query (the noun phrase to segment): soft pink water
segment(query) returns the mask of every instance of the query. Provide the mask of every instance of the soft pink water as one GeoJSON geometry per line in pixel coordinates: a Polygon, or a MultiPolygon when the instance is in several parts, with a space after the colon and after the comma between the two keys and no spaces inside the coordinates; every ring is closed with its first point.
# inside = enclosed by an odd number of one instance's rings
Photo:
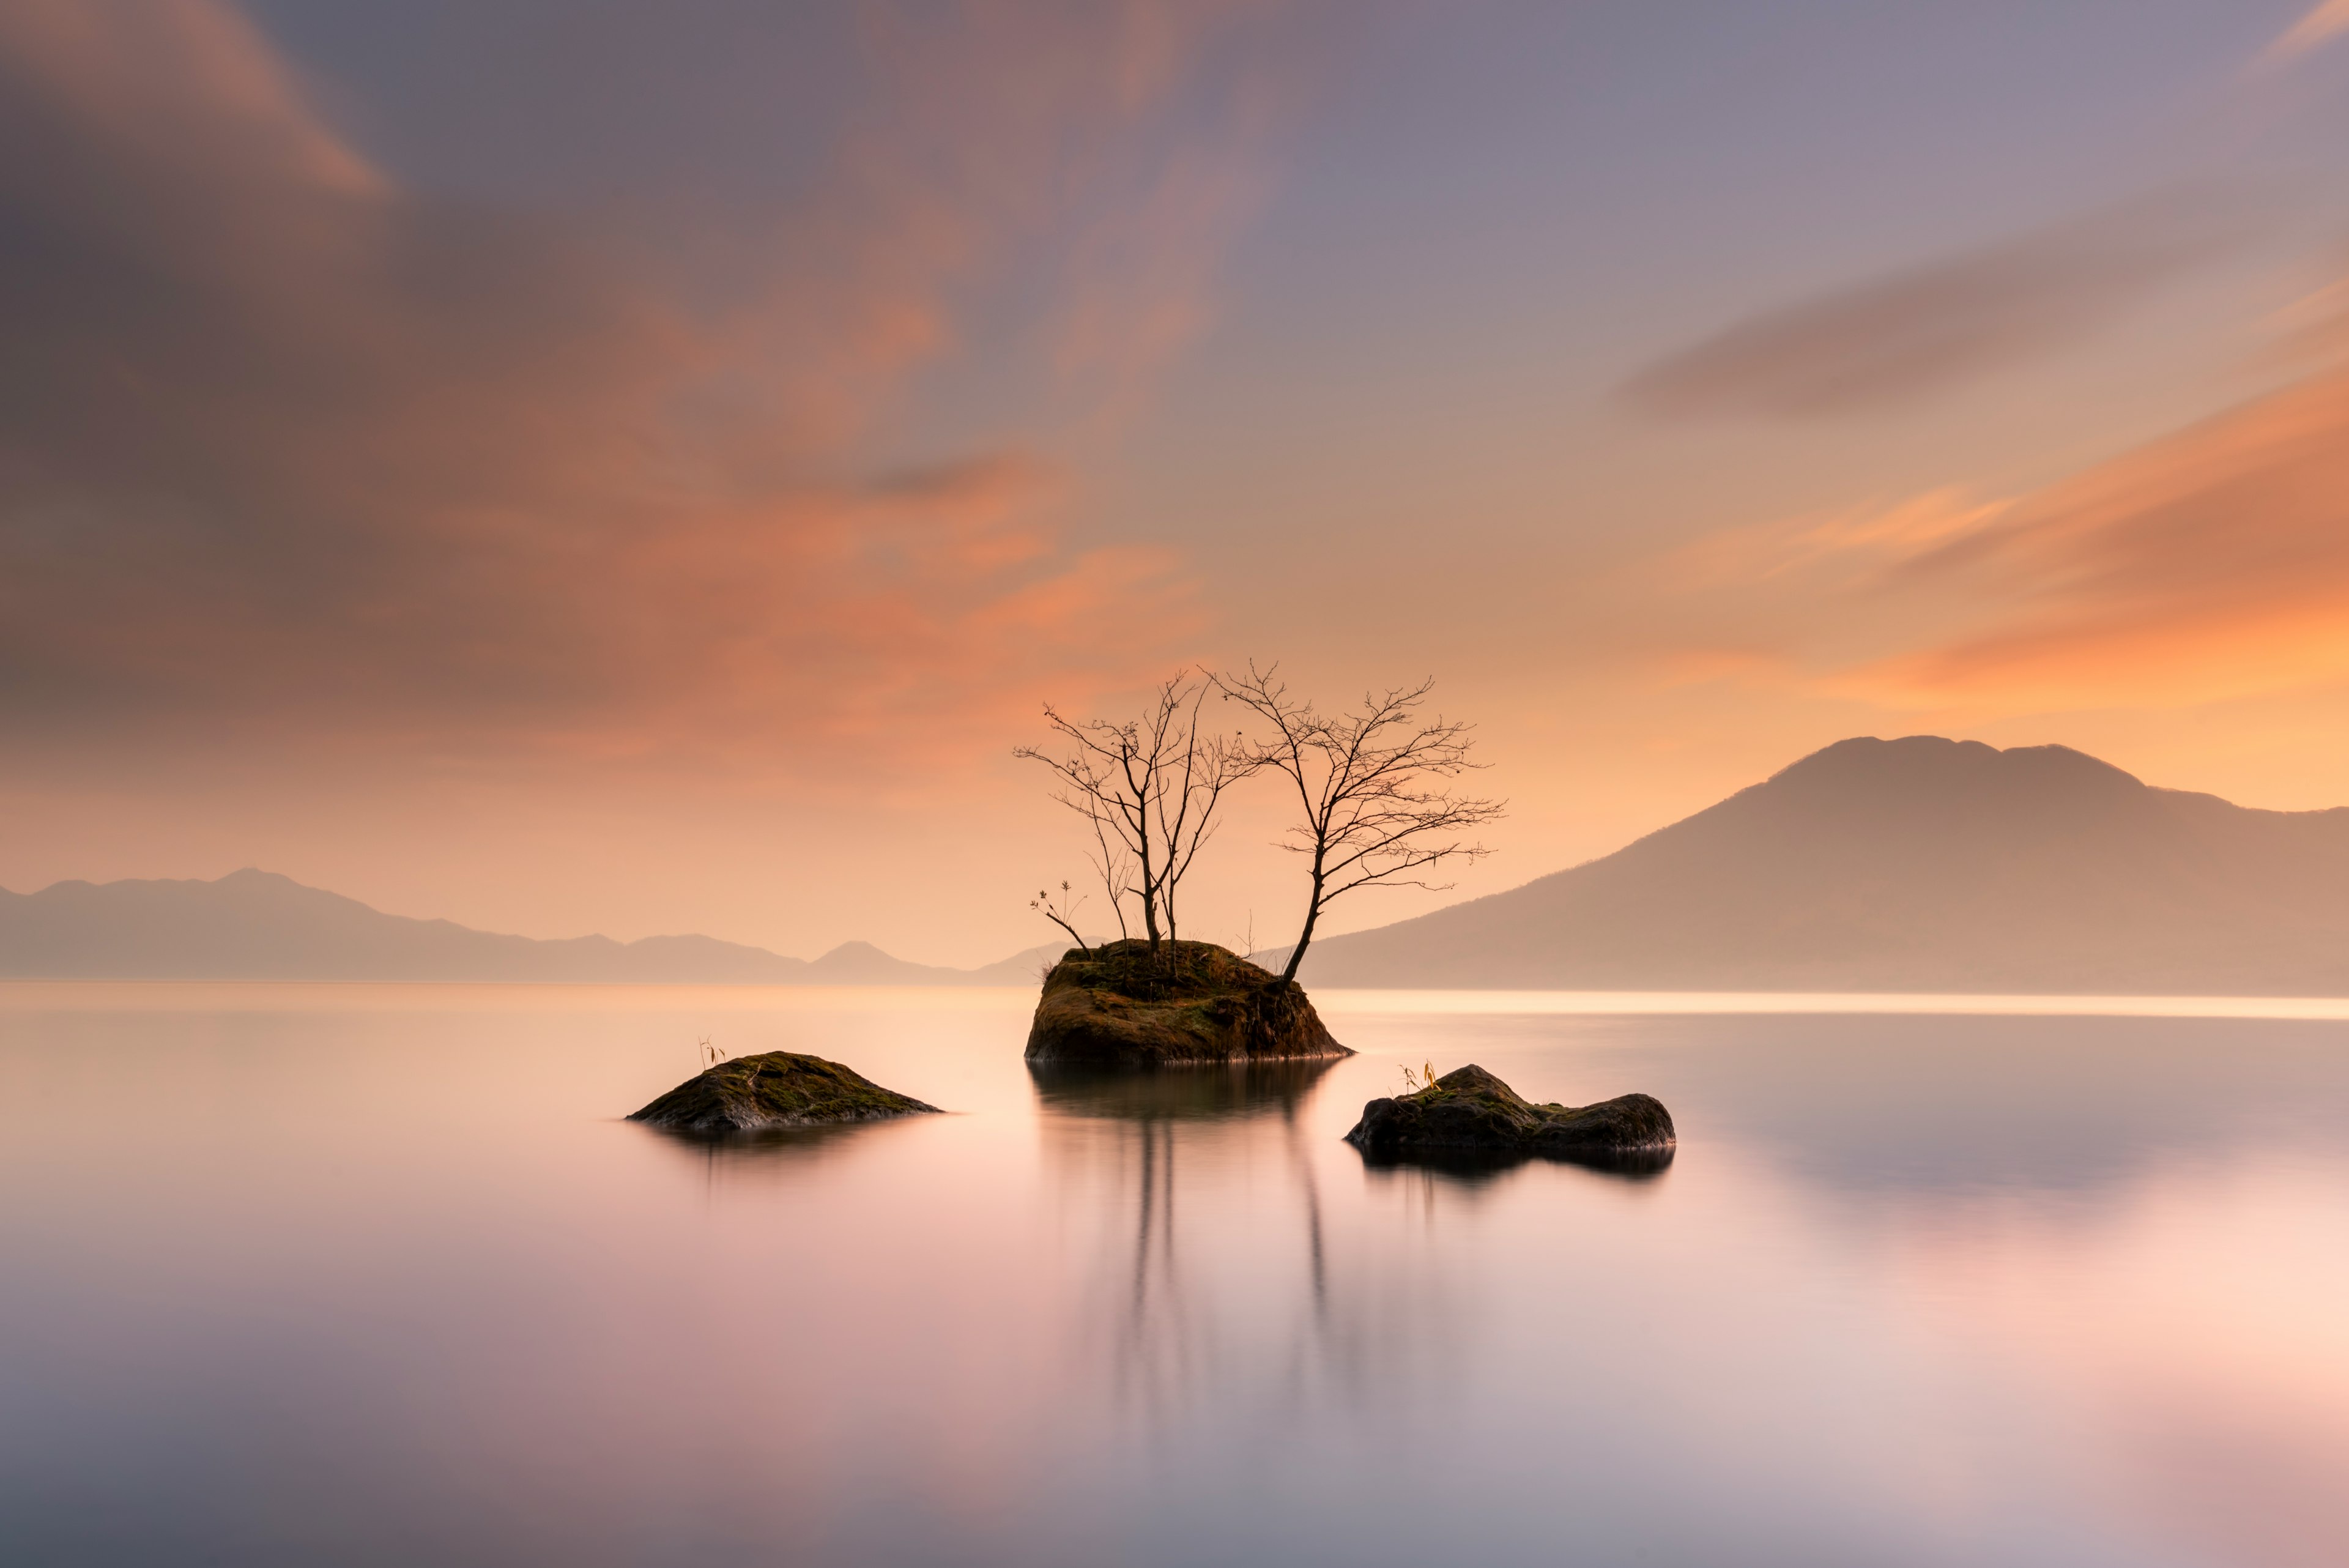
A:
{"type": "Polygon", "coordinates": [[[1143,1086],[1040,1086],[1019,1062],[1028,998],[1007,993],[0,986],[0,1561],[50,1563],[1423,1563],[2323,1565],[2349,1550],[2349,1023],[2315,1018],[1495,1012],[1475,999],[1326,998],[1333,1028],[1365,1054],[1306,1084],[1220,1076],[1143,1086]],[[1405,1062],[1483,1063],[1536,1099],[1657,1093],[1680,1120],[1679,1158],[1648,1180],[1540,1163],[1476,1178],[1368,1168],[1339,1136],[1405,1062]],[[699,1034],[728,1050],[812,1049],[958,1114],[713,1151],[616,1119],[685,1075],[699,1034]]]}

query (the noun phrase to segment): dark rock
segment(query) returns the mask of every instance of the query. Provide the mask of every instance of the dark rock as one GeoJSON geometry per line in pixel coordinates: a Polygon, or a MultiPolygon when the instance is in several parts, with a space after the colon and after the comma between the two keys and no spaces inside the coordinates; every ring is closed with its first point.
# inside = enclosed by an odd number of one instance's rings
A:
{"type": "Polygon", "coordinates": [[[1583,1107],[1529,1104],[1488,1071],[1472,1064],[1443,1076],[1415,1094],[1370,1101],[1346,1140],[1371,1156],[1392,1158],[1465,1151],[1583,1160],[1651,1159],[1673,1150],[1676,1140],[1671,1117],[1661,1101],[1638,1093],[1583,1107]]]}
{"type": "Polygon", "coordinates": [[[1154,955],[1145,941],[1130,940],[1069,952],[1045,979],[1026,1052],[1027,1061],[1126,1066],[1335,1058],[1353,1054],[1330,1036],[1300,987],[1279,985],[1276,976],[1216,945],[1194,941],[1164,942],[1154,955]]]}
{"type": "Polygon", "coordinates": [[[706,1135],[831,1125],[937,1112],[938,1108],[876,1085],[847,1067],[812,1055],[779,1052],[737,1058],[721,1064],[680,1085],[626,1118],[653,1126],[706,1135]]]}

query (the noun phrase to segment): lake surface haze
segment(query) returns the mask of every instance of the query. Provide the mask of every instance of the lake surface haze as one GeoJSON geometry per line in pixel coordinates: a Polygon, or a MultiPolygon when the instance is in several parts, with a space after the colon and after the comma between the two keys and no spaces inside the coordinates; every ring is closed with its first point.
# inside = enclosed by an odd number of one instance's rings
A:
{"type": "Polygon", "coordinates": [[[28,1563],[1559,1564],[2333,1568],[2349,1551],[2349,1024],[2330,1003],[2006,1003],[1908,1000],[1316,994],[1334,1033],[1362,1054],[1325,1069],[1039,1078],[1020,1062],[1031,992],[25,983],[0,988],[0,1561],[28,1563]],[[1542,1163],[1454,1172],[1369,1166],[1340,1136],[1409,1062],[1479,1063],[1539,1101],[1655,1093],[1679,1122],[1678,1158],[1644,1177],[1542,1163]],[[699,1035],[730,1054],[809,1050],[957,1114],[710,1147],[618,1119],[690,1074],[699,1035]]]}

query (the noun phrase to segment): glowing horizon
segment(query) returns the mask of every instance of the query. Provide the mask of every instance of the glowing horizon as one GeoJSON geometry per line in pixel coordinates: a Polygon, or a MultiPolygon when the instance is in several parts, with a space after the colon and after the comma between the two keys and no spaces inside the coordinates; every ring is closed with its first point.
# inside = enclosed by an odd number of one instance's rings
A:
{"type": "MultiPolygon", "coordinates": [[[[1986,21],[1958,6],[1854,26],[1826,9],[1454,6],[1242,0],[1070,10],[871,3],[753,18],[721,6],[313,5],[285,0],[0,0],[0,213],[26,240],[0,258],[0,603],[6,745],[0,887],[268,868],[402,913],[538,936],[698,931],[802,955],[860,938],[903,958],[968,967],[1044,940],[1026,892],[1080,866],[1068,827],[1009,758],[1044,703],[1112,711],[1175,665],[1273,659],[1327,701],[1432,674],[1445,710],[1472,721],[1511,816],[1454,892],[1353,904],[1333,929],[1374,925],[1602,856],[1845,736],[1925,733],[2079,748],[2154,783],[2286,810],[2349,803],[2349,372],[2348,194],[2332,165],[2349,92],[2343,4],[2113,1],[1986,21]]],[[[1242,802],[1196,894],[1204,935],[1279,929],[1297,902],[1268,800],[1242,802]]]]}

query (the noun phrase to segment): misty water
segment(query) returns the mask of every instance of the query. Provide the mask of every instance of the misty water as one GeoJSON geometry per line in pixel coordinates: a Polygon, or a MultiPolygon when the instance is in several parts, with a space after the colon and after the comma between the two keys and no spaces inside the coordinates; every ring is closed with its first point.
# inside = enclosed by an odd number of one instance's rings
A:
{"type": "Polygon", "coordinates": [[[1570,1012],[1535,999],[1325,995],[1332,1029],[1363,1054],[1318,1074],[1204,1071],[1126,1080],[1037,1080],[1019,1060],[1030,996],[1009,992],[16,985],[0,991],[0,1562],[51,1563],[1348,1563],[2321,1565],[2349,1555],[2349,1023],[2321,1018],[1674,1011],[1570,1012]],[[1371,1168],[1340,1138],[1364,1102],[1425,1061],[1484,1064],[1537,1100],[1656,1093],[1679,1119],[1678,1158],[1644,1178],[1543,1163],[1469,1172],[1371,1168]],[[709,1147],[617,1119],[690,1073],[699,1035],[728,1051],[815,1050],[957,1114],[709,1147]]]}

